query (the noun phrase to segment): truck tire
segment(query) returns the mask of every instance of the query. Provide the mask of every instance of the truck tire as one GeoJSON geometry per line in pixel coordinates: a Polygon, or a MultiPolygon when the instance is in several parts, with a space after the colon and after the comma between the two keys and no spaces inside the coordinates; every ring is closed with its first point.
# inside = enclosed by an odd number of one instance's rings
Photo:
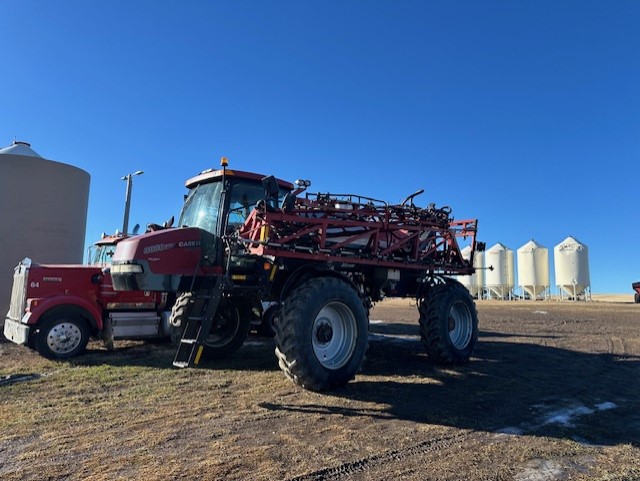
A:
{"type": "Polygon", "coordinates": [[[90,335],[90,331],[85,320],[76,314],[62,311],[44,320],[38,327],[35,333],[34,344],[37,351],[43,356],[50,359],[67,359],[78,355],[84,351],[88,342],[90,335]]]}
{"type": "Polygon", "coordinates": [[[280,306],[274,305],[270,307],[263,313],[261,323],[257,330],[257,334],[264,337],[275,337],[275,324],[280,314],[280,306]]]}
{"type": "Polygon", "coordinates": [[[300,386],[315,391],[322,391],[346,385],[360,369],[366,352],[368,341],[368,317],[363,301],[353,287],[340,279],[331,277],[312,278],[292,291],[283,303],[278,321],[275,325],[276,335],[276,354],[279,360],[279,365],[287,377],[300,386]]]}
{"type": "MultiPolygon", "coordinates": [[[[248,335],[250,328],[250,314],[241,306],[237,306],[225,300],[221,300],[212,326],[205,342],[205,349],[203,353],[203,359],[224,359],[229,357],[239,349],[248,335]]],[[[191,301],[195,295],[191,292],[187,292],[179,296],[172,309],[170,320],[170,324],[172,328],[171,337],[174,344],[178,345],[182,337],[182,334],[193,305],[191,301]]]]}
{"type": "Polygon", "coordinates": [[[447,282],[435,285],[430,288],[420,304],[420,325],[421,339],[430,358],[437,363],[444,364],[460,364],[468,361],[476,345],[478,336],[478,321],[476,307],[467,289],[457,282],[447,282]]]}
{"type": "Polygon", "coordinates": [[[634,295],[634,302],[636,303],[640,303],[640,293],[636,292],[634,295]]]}

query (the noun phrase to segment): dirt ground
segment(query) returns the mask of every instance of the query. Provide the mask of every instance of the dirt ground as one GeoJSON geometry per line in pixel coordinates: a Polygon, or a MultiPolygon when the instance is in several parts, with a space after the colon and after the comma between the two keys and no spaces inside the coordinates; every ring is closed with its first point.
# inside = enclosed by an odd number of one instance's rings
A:
{"type": "Polygon", "coordinates": [[[323,395],[305,391],[288,381],[276,366],[273,339],[251,338],[231,361],[212,362],[194,371],[170,368],[174,352],[170,345],[118,342],[116,352],[107,352],[97,343],[90,344],[88,353],[72,362],[58,363],[45,360],[26,348],[0,341],[0,480],[210,479],[221,480],[503,480],[529,481],[562,480],[640,480],[640,304],[602,302],[478,302],[481,338],[470,364],[455,368],[439,368],[426,357],[418,336],[417,311],[409,300],[381,302],[371,313],[370,345],[362,373],[346,387],[323,395]]]}

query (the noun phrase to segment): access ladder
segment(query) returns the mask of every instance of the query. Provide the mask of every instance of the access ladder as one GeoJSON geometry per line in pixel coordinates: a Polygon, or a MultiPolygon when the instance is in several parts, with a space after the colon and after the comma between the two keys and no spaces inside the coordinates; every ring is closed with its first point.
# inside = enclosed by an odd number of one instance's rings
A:
{"type": "Polygon", "coordinates": [[[201,359],[210,330],[213,324],[222,295],[222,277],[215,278],[213,288],[196,292],[194,297],[190,302],[192,303],[186,323],[173,363],[173,365],[180,368],[193,367],[198,365],[201,359]]]}

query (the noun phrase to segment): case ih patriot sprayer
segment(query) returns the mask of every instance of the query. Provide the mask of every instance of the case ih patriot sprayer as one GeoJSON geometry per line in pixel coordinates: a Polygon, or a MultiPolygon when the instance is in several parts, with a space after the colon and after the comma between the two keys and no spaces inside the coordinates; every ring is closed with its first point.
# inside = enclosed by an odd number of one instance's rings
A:
{"type": "Polygon", "coordinates": [[[168,339],[171,333],[168,310],[175,295],[167,292],[117,292],[113,290],[111,277],[106,267],[109,263],[117,245],[124,237],[115,235],[105,237],[93,245],[89,257],[90,265],[50,265],[33,263],[28,259],[23,260],[15,269],[11,302],[4,328],[5,337],[13,342],[33,347],[46,357],[60,359],[70,358],[82,352],[91,336],[102,339],[109,348],[113,348],[113,339],[168,339]]]}
{"type": "Polygon", "coordinates": [[[420,190],[398,205],[356,195],[303,194],[309,181],[296,181],[297,186],[271,177],[227,169],[224,157],[221,170],[206,171],[186,182],[188,192],[177,228],[167,229],[124,240],[118,245],[111,270],[115,289],[175,292],[179,295],[169,321],[183,332],[173,364],[179,367],[198,365],[203,354],[215,357],[226,357],[241,346],[249,329],[248,311],[264,302],[275,303],[276,352],[282,371],[298,385],[317,391],[342,386],[352,379],[362,364],[368,344],[368,312],[373,303],[387,296],[411,296],[417,299],[421,337],[430,358],[436,362],[450,364],[468,361],[476,343],[478,332],[476,307],[467,289],[447,275],[473,274],[473,253],[485,247],[476,241],[477,220],[452,221],[450,208],[418,207],[413,203],[420,190]],[[458,242],[463,237],[472,247],[471,260],[463,259],[458,242]]]}

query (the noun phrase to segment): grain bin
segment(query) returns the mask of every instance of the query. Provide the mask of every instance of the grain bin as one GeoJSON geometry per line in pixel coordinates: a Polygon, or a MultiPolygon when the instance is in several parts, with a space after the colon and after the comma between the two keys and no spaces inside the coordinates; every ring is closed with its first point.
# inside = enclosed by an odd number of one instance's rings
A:
{"type": "MultiPolygon", "coordinates": [[[[484,291],[484,252],[480,252],[476,251],[475,254],[473,264],[476,269],[476,273],[470,275],[451,276],[464,285],[473,297],[482,298],[484,291]]],[[[467,246],[460,251],[465,261],[470,259],[472,249],[471,246],[467,246]]]]}
{"type": "Polygon", "coordinates": [[[485,274],[485,284],[490,298],[503,299],[511,298],[512,291],[514,287],[515,276],[514,273],[514,252],[499,242],[485,252],[485,266],[488,267],[492,266],[494,270],[488,269],[485,274]]]}
{"type": "Polygon", "coordinates": [[[550,286],[549,267],[549,258],[548,249],[544,247],[532,239],[517,250],[518,280],[518,284],[522,289],[531,299],[535,299],[539,296],[545,294],[550,286]]]}
{"type": "Polygon", "coordinates": [[[8,309],[11,291],[13,270],[21,259],[28,256],[39,263],[82,263],[84,248],[90,177],[84,170],[62,163],[45,159],[35,152],[28,143],[14,141],[9,147],[0,148],[0,247],[0,323],[4,324],[4,314],[8,309]]]}
{"type": "Polygon", "coordinates": [[[574,300],[581,299],[586,299],[590,297],[590,281],[588,251],[588,247],[570,235],[563,241],[554,247],[554,253],[555,276],[556,284],[559,287],[561,299],[565,294],[574,300]]]}

